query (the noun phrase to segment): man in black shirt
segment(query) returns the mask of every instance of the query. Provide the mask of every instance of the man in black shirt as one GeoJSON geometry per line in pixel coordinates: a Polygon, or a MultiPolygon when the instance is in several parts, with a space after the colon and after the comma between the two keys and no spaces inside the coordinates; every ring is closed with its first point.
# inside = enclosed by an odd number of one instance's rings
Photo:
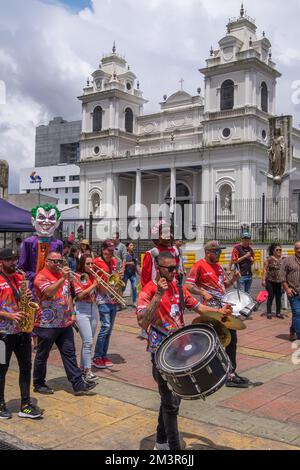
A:
{"type": "Polygon", "coordinates": [[[240,271],[241,277],[238,282],[241,289],[247,293],[249,293],[251,288],[252,282],[252,266],[254,263],[254,252],[250,245],[251,241],[251,234],[248,232],[243,233],[241,243],[234,246],[232,253],[232,264],[236,265],[240,271]]]}

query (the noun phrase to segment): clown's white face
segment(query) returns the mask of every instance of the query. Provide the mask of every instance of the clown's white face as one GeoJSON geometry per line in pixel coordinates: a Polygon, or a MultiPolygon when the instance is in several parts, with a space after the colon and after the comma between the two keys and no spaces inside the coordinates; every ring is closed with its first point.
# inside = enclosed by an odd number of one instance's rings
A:
{"type": "Polygon", "coordinates": [[[32,218],[32,223],[39,237],[52,237],[54,234],[56,228],[58,227],[59,223],[55,209],[51,209],[50,211],[46,211],[42,208],[38,208],[37,213],[36,219],[32,218]]]}

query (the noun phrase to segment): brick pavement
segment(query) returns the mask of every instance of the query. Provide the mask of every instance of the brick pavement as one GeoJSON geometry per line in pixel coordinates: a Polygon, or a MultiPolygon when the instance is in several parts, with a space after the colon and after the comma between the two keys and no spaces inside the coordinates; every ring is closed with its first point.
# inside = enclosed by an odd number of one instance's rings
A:
{"type": "MultiPolygon", "coordinates": [[[[33,444],[51,448],[71,448],[136,449],[153,447],[155,424],[159,402],[151,372],[149,356],[145,350],[146,342],[138,338],[139,329],[132,308],[118,313],[115,327],[112,337],[109,356],[115,364],[111,370],[94,371],[100,378],[95,397],[74,397],[70,392],[70,387],[65,377],[58,351],[53,349],[50,356],[48,374],[49,383],[56,391],[53,397],[33,396],[45,410],[45,418],[34,426],[17,418],[1,424],[1,429],[33,444]],[[62,436],[68,434],[68,439],[62,436]]],[[[263,383],[248,389],[229,389],[225,387],[205,401],[182,402],[180,429],[189,449],[221,448],[244,449],[265,449],[300,448],[300,366],[292,364],[291,355],[293,351],[288,338],[290,319],[288,313],[284,320],[267,320],[262,311],[254,315],[253,320],[247,322],[247,329],[239,333],[238,371],[250,378],[252,382],[263,383]]],[[[18,393],[16,372],[11,370],[8,377],[10,405],[16,408],[18,393]]],[[[195,314],[188,313],[187,324],[193,320],[195,314]]],[[[76,347],[80,350],[80,337],[76,335],[76,347]]]]}

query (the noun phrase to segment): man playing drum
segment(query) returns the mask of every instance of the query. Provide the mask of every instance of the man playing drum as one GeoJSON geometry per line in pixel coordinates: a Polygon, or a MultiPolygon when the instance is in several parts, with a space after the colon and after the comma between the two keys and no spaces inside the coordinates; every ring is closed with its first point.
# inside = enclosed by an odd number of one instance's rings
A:
{"type": "Polygon", "coordinates": [[[204,306],[197,300],[191,296],[185,288],[180,288],[174,279],[176,274],[177,266],[174,256],[170,253],[165,252],[158,254],[157,261],[157,267],[158,271],[156,280],[150,281],[142,290],[138,298],[137,317],[138,323],[140,327],[148,331],[148,349],[151,353],[153,368],[153,376],[157,384],[161,399],[160,411],[159,412],[156,443],[155,450],[177,450],[181,448],[177,423],[177,417],[181,400],[168,387],[166,382],[162,377],[156,366],[155,358],[155,354],[159,346],[168,335],[184,326],[183,311],[184,307],[202,314],[213,310],[223,315],[230,315],[233,309],[227,305],[222,308],[217,309],[204,306]]]}
{"type": "MultiPolygon", "coordinates": [[[[204,296],[203,297],[207,305],[215,306],[220,305],[219,300],[224,296],[226,289],[232,286],[240,276],[238,272],[234,274],[233,278],[229,281],[226,277],[225,273],[219,262],[220,256],[224,247],[220,245],[218,241],[210,241],[204,246],[205,254],[205,258],[198,261],[192,268],[186,280],[186,287],[189,292],[194,295],[204,296]]],[[[232,339],[226,351],[231,361],[233,367],[233,371],[227,381],[226,386],[231,387],[244,388],[248,388],[249,384],[249,380],[245,378],[238,376],[235,371],[237,366],[236,361],[237,337],[236,331],[230,330],[232,339]]]]}

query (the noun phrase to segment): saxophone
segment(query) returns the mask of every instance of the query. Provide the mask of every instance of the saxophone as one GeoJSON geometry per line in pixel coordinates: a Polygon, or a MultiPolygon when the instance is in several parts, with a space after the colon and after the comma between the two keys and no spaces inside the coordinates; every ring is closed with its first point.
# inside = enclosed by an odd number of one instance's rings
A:
{"type": "Polygon", "coordinates": [[[37,303],[33,302],[31,297],[27,293],[28,286],[27,285],[26,275],[23,271],[19,270],[18,271],[23,277],[21,285],[20,294],[19,307],[21,311],[27,313],[24,319],[20,325],[21,332],[26,333],[32,333],[34,327],[35,317],[39,310],[39,306],[37,303]]]}

